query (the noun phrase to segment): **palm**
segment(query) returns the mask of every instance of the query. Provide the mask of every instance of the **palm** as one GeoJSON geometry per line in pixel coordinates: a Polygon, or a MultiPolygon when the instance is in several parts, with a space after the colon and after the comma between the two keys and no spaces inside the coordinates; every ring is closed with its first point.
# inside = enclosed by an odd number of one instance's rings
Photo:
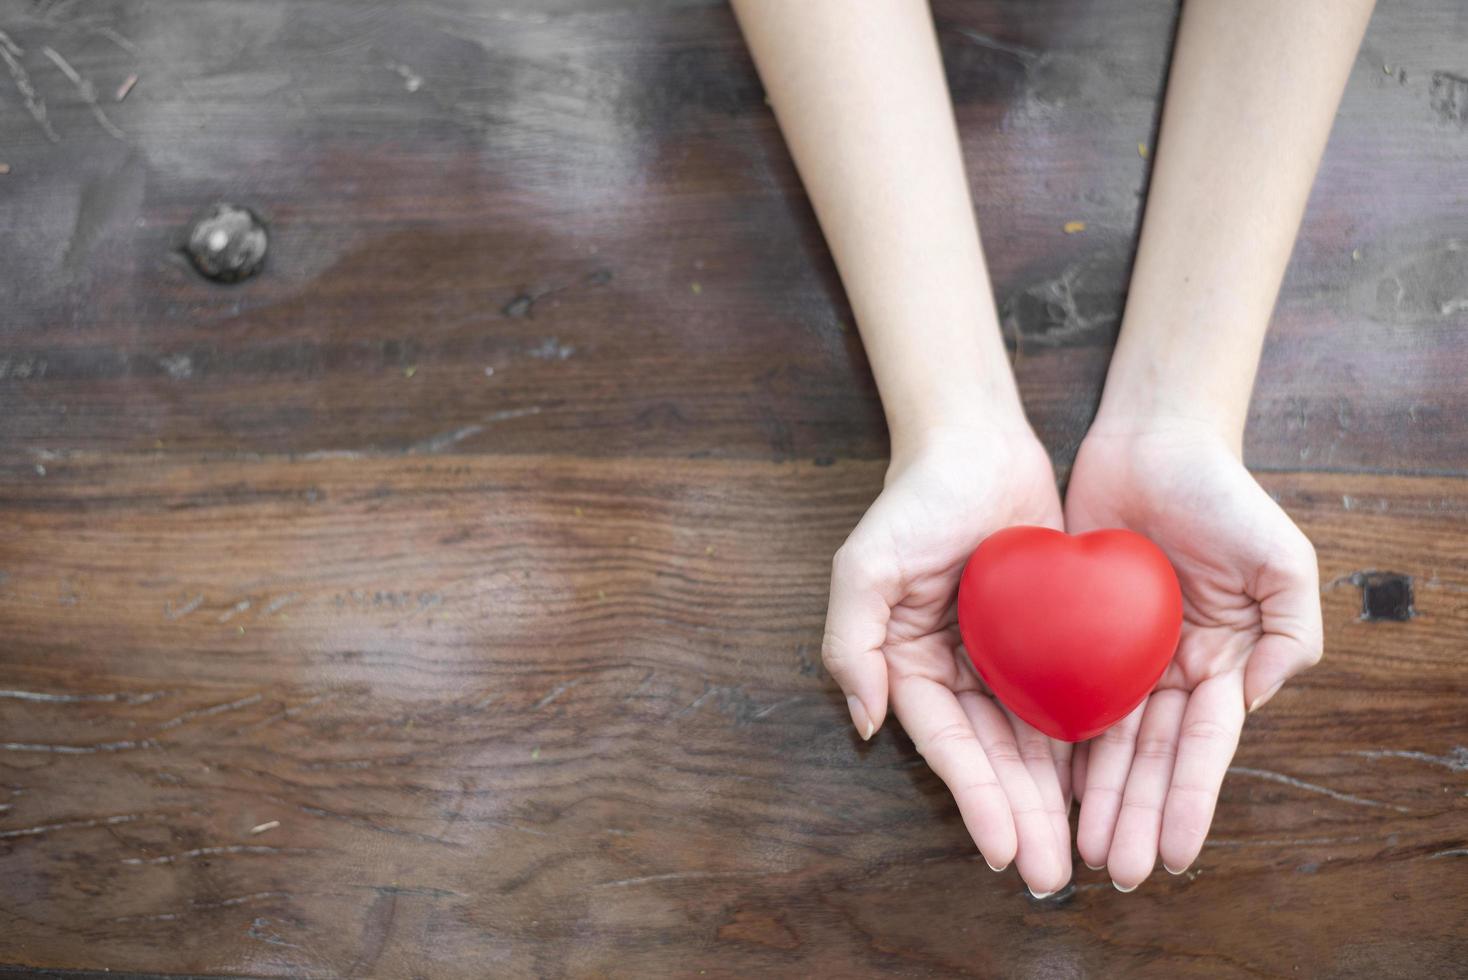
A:
{"type": "Polygon", "coordinates": [[[1027,460],[1000,483],[992,461],[955,455],[946,459],[928,455],[895,474],[861,523],[860,530],[871,533],[887,551],[901,575],[901,590],[890,610],[885,647],[889,667],[894,673],[926,675],[951,681],[946,685],[956,690],[961,681],[953,675],[957,643],[955,599],[963,567],[977,544],[995,530],[1016,524],[1059,525],[1060,505],[1047,459],[1027,460]]]}
{"type": "Polygon", "coordinates": [[[1140,436],[1090,436],[1077,459],[1067,497],[1067,527],[1074,534],[1101,527],[1124,527],[1147,536],[1167,554],[1177,573],[1183,596],[1184,620],[1177,652],[1148,702],[1077,755],[1085,771],[1078,845],[1088,864],[1107,862],[1118,885],[1136,884],[1150,872],[1160,847],[1164,865],[1181,870],[1196,857],[1210,824],[1219,786],[1236,746],[1247,705],[1268,697],[1283,678],[1318,657],[1319,611],[1313,551],[1306,539],[1220,440],[1178,429],[1140,436]]]}
{"type": "Polygon", "coordinates": [[[920,752],[952,791],[969,831],[992,868],[1016,860],[1021,874],[1035,892],[1053,892],[1069,878],[1069,832],[1065,814],[1069,785],[1069,747],[1054,742],[1005,711],[987,695],[960,646],[954,603],[966,559],[988,533],[1017,523],[1060,527],[1061,510],[1048,458],[1034,440],[960,434],[932,444],[909,461],[894,461],[886,486],[838,554],[833,567],[832,594],[824,651],[827,664],[851,699],[858,728],[874,728],[888,699],[920,752]],[[858,710],[871,713],[865,727],[858,710]]]}

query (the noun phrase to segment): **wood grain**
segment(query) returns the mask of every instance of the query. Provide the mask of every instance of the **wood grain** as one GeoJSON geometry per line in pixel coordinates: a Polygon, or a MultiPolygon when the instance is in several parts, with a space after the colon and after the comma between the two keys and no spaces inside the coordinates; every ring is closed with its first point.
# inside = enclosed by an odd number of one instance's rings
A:
{"type": "MultiPolygon", "coordinates": [[[[840,288],[725,4],[626,0],[177,3],[0,2],[9,61],[0,75],[0,270],[0,974],[304,977],[891,976],[1453,977],[1468,958],[1468,750],[1462,640],[1468,628],[1468,203],[1455,180],[1468,158],[1460,95],[1468,17],[1452,0],[1383,4],[1358,60],[1282,295],[1250,418],[1247,460],[1318,545],[1328,658],[1251,720],[1202,860],[1182,878],[1159,873],[1129,897],[1083,867],[1065,900],[1033,904],[1012,871],[995,877],[977,858],[946,793],[895,726],[861,745],[818,655],[830,555],[880,487],[886,444],[879,404],[840,288]],[[193,218],[221,198],[258,209],[273,236],[264,271],[234,288],[205,283],[177,251],[193,218]],[[1416,615],[1403,622],[1362,620],[1361,573],[1409,577],[1416,615]],[[46,49],[93,85],[91,105],[46,49]]],[[[935,11],[1008,342],[1029,410],[1063,472],[1094,410],[1123,295],[1176,6],[1163,0],[938,1],[935,11]]]]}
{"type": "Polygon", "coordinates": [[[7,882],[0,962],[263,975],[742,975],[754,972],[1012,974],[1063,962],[1102,976],[1382,975],[1386,963],[1447,972],[1465,953],[1468,789],[1460,641],[1468,624],[1467,494],[1458,478],[1273,473],[1266,484],[1321,546],[1329,657],[1251,722],[1204,858],[1182,879],[1160,874],[1125,899],[1098,873],[1079,871],[1075,896],[1060,908],[1032,904],[1012,871],[996,877],[978,861],[946,794],[897,730],[861,747],[816,656],[829,554],[880,484],[880,463],[795,464],[461,456],[208,463],[85,455],[3,473],[6,536],[0,604],[7,640],[0,868],[7,882]],[[1418,616],[1406,623],[1363,623],[1351,573],[1372,567],[1413,576],[1418,616]]]}
{"type": "MultiPolygon", "coordinates": [[[[838,283],[724,4],[469,1],[367,6],[352,0],[263,1],[236,8],[108,0],[86,7],[12,4],[4,20],[61,142],[52,144],[15,98],[0,105],[9,173],[0,183],[12,242],[0,292],[6,358],[0,396],[8,444],[18,448],[234,452],[402,450],[453,432],[468,453],[556,452],[777,459],[880,458],[886,450],[879,409],[838,283]],[[220,197],[257,208],[274,234],[267,274],[231,290],[202,281],[176,251],[193,217],[220,197]],[[141,79],[125,101],[105,109],[127,140],[113,139],[41,49],[51,46],[105,94],[132,73],[141,79]]],[[[1468,458],[1462,329],[1468,324],[1468,205],[1452,179],[1468,160],[1468,132],[1452,110],[1450,79],[1464,74],[1468,23],[1454,0],[1416,0],[1381,10],[1358,60],[1284,289],[1251,422],[1249,460],[1267,468],[1442,471],[1468,458]]],[[[978,211],[1027,406],[1060,463],[1067,462],[1092,413],[1114,331],[1148,169],[1136,146],[1151,142],[1175,7],[1165,0],[1083,0],[1033,5],[1016,1],[936,6],[978,211]]]]}

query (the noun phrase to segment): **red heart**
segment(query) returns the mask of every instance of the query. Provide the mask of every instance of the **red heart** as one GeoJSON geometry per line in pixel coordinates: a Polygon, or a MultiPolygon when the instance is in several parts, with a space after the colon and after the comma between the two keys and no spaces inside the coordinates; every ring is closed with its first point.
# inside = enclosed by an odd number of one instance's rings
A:
{"type": "Polygon", "coordinates": [[[1126,530],[1098,530],[1074,537],[1048,528],[1020,526],[999,531],[983,541],[968,562],[960,582],[957,607],[961,637],[975,667],[997,697],[1018,716],[1047,735],[1070,742],[1092,738],[1128,714],[1149,694],[1174,654],[1181,630],[1182,602],[1176,574],[1163,552],[1145,537],[1126,530]]]}

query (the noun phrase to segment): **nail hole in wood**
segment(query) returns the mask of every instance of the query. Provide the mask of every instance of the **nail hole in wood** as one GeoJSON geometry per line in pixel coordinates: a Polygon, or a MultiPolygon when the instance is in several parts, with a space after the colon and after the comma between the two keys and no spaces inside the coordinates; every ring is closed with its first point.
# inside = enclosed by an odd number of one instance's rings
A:
{"type": "Polygon", "coordinates": [[[1412,580],[1410,576],[1394,572],[1362,571],[1352,576],[1352,582],[1362,589],[1362,604],[1361,619],[1367,621],[1406,621],[1414,616],[1412,580]]]}

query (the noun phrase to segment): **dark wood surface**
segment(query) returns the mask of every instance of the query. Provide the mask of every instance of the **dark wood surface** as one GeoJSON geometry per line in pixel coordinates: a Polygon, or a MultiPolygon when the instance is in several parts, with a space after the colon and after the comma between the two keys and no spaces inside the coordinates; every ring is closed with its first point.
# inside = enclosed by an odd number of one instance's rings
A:
{"type": "MultiPolygon", "coordinates": [[[[1468,959],[1468,425],[1468,10],[1454,0],[1394,3],[1378,11],[1353,74],[1268,342],[1249,432],[1247,460],[1318,545],[1328,658],[1251,720],[1200,863],[1124,897],[1083,867],[1067,900],[1033,904],[1012,871],[995,876],[978,860],[944,791],[896,728],[861,746],[818,656],[829,556],[880,485],[886,443],[874,389],[835,275],[725,6],[626,0],[226,3],[0,0],[8,59],[0,79],[0,608],[0,972],[98,971],[257,976],[1454,976],[1468,959]],[[206,283],[178,252],[192,219],[219,198],[258,209],[273,235],[264,272],[236,287],[206,283]],[[1391,588],[1410,578],[1412,619],[1365,620],[1362,586],[1391,588]]],[[[938,3],[936,10],[989,256],[1025,401],[1063,470],[1090,417],[1115,329],[1175,11],[1167,2],[938,3]]]]}

